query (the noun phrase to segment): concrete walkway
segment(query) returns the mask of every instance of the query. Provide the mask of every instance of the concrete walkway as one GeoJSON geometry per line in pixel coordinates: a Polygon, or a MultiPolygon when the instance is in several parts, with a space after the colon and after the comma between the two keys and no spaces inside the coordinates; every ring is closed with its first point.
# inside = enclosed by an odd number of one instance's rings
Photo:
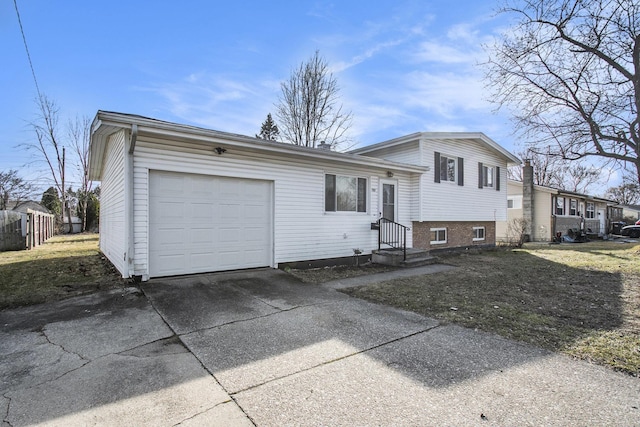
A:
{"type": "Polygon", "coordinates": [[[4,426],[40,425],[267,426],[297,425],[366,426],[373,425],[458,426],[477,425],[637,425],[640,418],[640,381],[636,378],[491,335],[451,325],[441,325],[433,319],[351,298],[330,288],[347,285],[305,285],[286,273],[274,269],[149,281],[142,287],[144,294],[135,289],[98,294],[40,306],[0,312],[0,411],[4,426]]]}

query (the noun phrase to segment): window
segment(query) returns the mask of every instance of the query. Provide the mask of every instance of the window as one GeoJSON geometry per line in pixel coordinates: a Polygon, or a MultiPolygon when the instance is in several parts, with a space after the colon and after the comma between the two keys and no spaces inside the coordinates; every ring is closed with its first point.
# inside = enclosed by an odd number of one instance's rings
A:
{"type": "Polygon", "coordinates": [[[518,195],[514,195],[516,196],[509,196],[507,200],[507,205],[508,209],[522,209],[522,201],[523,197],[518,195]]]}
{"type": "Polygon", "coordinates": [[[325,211],[330,212],[366,212],[367,179],[361,178],[343,176],[327,174],[325,177],[325,211]]]}
{"type": "Polygon", "coordinates": [[[595,204],[592,202],[587,202],[586,205],[586,218],[591,219],[595,218],[595,204]]]}
{"type": "Polygon", "coordinates": [[[572,199],[571,198],[570,203],[569,215],[573,216],[577,216],[578,215],[577,206],[577,200],[572,199]]]}
{"type": "Polygon", "coordinates": [[[500,168],[496,166],[492,166],[484,165],[481,161],[478,164],[478,188],[482,188],[486,187],[491,188],[495,188],[496,191],[500,191],[500,168]]]}
{"type": "Polygon", "coordinates": [[[441,154],[440,159],[440,181],[456,182],[456,175],[457,177],[456,168],[456,159],[452,157],[442,156],[441,154]]]}
{"type": "Polygon", "coordinates": [[[556,200],[556,207],[555,211],[556,215],[563,215],[565,214],[565,210],[564,205],[565,207],[565,199],[562,197],[557,197],[556,200]]]}
{"type": "Polygon", "coordinates": [[[489,166],[483,166],[483,186],[486,187],[493,187],[494,185],[494,168],[489,166]]]}
{"type": "Polygon", "coordinates": [[[473,241],[481,241],[485,240],[485,227],[473,227],[473,241]]]}
{"type": "Polygon", "coordinates": [[[464,158],[445,155],[442,155],[438,152],[434,152],[434,182],[438,183],[443,182],[448,182],[457,183],[458,186],[464,186],[464,158]]]}
{"type": "Polygon", "coordinates": [[[430,243],[433,244],[443,244],[447,242],[447,229],[445,228],[431,228],[430,231],[431,239],[430,243]]]}

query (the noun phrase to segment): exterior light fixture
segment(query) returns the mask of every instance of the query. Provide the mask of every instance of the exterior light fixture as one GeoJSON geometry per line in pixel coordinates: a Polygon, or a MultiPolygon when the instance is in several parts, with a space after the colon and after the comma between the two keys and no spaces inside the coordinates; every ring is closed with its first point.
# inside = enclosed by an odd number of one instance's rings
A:
{"type": "Polygon", "coordinates": [[[221,147],[215,147],[214,150],[218,155],[221,155],[227,151],[225,148],[221,147]]]}
{"type": "Polygon", "coordinates": [[[395,174],[391,171],[387,171],[387,177],[392,178],[394,175],[395,174]]]}

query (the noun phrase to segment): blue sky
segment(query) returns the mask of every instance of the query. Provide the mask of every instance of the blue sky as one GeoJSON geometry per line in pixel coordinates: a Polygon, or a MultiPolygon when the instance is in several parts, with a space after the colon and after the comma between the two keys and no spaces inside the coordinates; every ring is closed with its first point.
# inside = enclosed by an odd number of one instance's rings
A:
{"type": "MultiPolygon", "coordinates": [[[[75,115],[93,117],[98,109],[134,114],[253,136],[277,101],[281,82],[289,77],[292,70],[318,50],[328,61],[341,88],[341,101],[355,118],[349,135],[362,146],[419,131],[481,131],[509,150],[515,149],[507,112],[495,114],[483,87],[481,62],[485,55],[481,44],[489,42],[506,22],[493,16],[496,3],[481,1],[305,1],[164,1],[142,2],[112,0],[108,2],[76,1],[17,0],[23,25],[40,90],[60,106],[62,124],[75,115]]],[[[34,136],[27,125],[37,114],[35,89],[12,0],[0,3],[0,36],[2,100],[0,104],[0,170],[19,169],[31,177],[37,167],[23,168],[30,155],[16,146],[33,140],[34,136]]]]}

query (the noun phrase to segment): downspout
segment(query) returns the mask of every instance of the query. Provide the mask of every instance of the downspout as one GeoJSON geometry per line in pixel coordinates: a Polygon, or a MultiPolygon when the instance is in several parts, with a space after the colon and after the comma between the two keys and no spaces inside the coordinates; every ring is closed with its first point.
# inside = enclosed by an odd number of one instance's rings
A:
{"type": "Polygon", "coordinates": [[[132,124],[126,164],[125,179],[127,187],[127,198],[126,196],[128,225],[127,230],[127,273],[128,277],[132,277],[135,273],[134,264],[135,253],[134,244],[134,181],[133,166],[134,168],[133,156],[138,134],[138,127],[136,124],[132,124]]]}

